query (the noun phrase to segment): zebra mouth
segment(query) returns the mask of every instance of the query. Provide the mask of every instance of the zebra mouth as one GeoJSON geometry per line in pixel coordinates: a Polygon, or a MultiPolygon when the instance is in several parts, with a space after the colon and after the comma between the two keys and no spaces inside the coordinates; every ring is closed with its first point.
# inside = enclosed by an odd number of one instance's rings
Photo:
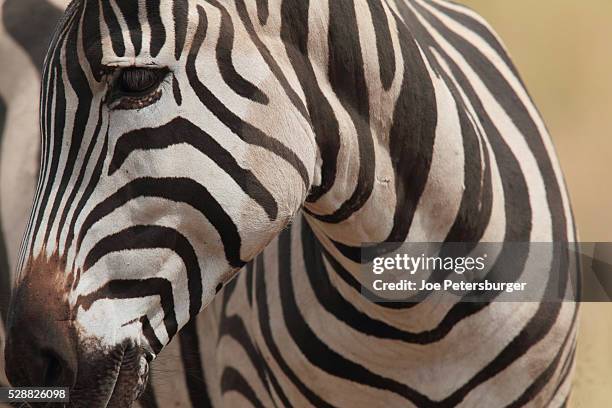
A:
{"type": "Polygon", "coordinates": [[[149,371],[149,359],[145,351],[136,347],[124,349],[119,363],[116,367],[114,378],[107,402],[102,406],[110,408],[129,407],[144,393],[148,381],[149,371]]]}
{"type": "Polygon", "coordinates": [[[120,346],[109,352],[105,353],[104,357],[90,360],[97,369],[91,370],[85,370],[82,374],[88,373],[85,378],[81,379],[70,393],[70,406],[105,408],[129,408],[144,393],[149,377],[149,363],[152,359],[149,353],[139,347],[131,346],[120,346]],[[106,369],[100,370],[105,365],[106,369]]]}

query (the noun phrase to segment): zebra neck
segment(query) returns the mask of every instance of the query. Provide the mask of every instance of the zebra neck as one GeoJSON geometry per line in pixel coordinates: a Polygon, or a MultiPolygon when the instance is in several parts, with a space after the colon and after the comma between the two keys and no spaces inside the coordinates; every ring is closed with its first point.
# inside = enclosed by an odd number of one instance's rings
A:
{"type": "MultiPolygon", "coordinates": [[[[393,302],[375,302],[372,297],[364,296],[368,284],[362,282],[363,274],[362,265],[347,258],[337,249],[337,243],[332,242],[309,216],[296,218],[291,227],[283,232],[279,239],[279,254],[283,254],[286,265],[279,265],[279,276],[289,272],[297,301],[305,312],[315,315],[326,313],[349,326],[359,326],[365,331],[380,330],[391,338],[402,338],[401,330],[419,332],[429,330],[441,321],[450,306],[434,302],[426,301],[419,303],[393,302]]],[[[351,345],[349,340],[343,347],[350,349],[351,345]]],[[[288,284],[279,289],[288,292],[288,284]]],[[[338,331],[347,327],[339,326],[338,331]]]]}
{"type": "MultiPolygon", "coordinates": [[[[394,29],[390,34],[398,40],[389,45],[388,63],[396,68],[390,80],[381,82],[380,61],[377,45],[368,43],[375,35],[365,36],[357,15],[355,24],[347,24],[345,17],[356,10],[339,10],[342,2],[330,2],[329,37],[335,41],[320,44],[323,51],[310,53],[303,64],[312,68],[316,81],[302,84],[318,150],[316,177],[303,208],[323,245],[326,239],[350,250],[340,251],[357,253],[363,244],[412,241],[431,242],[444,241],[451,230],[464,231],[470,223],[454,226],[466,185],[465,174],[464,136],[467,131],[474,138],[477,133],[471,120],[474,116],[462,101],[452,80],[442,75],[433,55],[426,54],[427,45],[414,35],[409,26],[393,20],[394,29]],[[324,77],[316,72],[328,73],[324,77]]],[[[480,175],[480,151],[471,152],[472,168],[470,174],[480,175]]],[[[299,78],[308,77],[308,72],[298,71],[299,78]]],[[[484,185],[474,176],[477,185],[484,185]]]]}
{"type": "MultiPolygon", "coordinates": [[[[353,3],[329,1],[327,7],[306,9],[306,4],[292,10],[292,29],[296,29],[298,22],[328,21],[326,31],[316,26],[308,25],[309,43],[298,42],[303,36],[289,36],[295,45],[287,50],[301,50],[290,56],[302,85],[319,154],[317,178],[304,205],[305,218],[324,254],[320,272],[329,274],[329,281],[348,297],[359,295],[363,285],[361,247],[385,243],[422,242],[440,242],[459,237],[467,240],[480,234],[470,232],[484,224],[471,209],[467,215],[460,212],[466,184],[466,158],[474,163],[469,172],[480,190],[487,185],[478,176],[483,173],[479,149],[466,157],[464,153],[465,134],[476,140],[478,134],[470,118],[474,117],[462,101],[453,81],[445,76],[434,55],[428,52],[427,43],[413,34],[413,27],[401,19],[369,9],[373,19],[390,28],[388,35],[393,39],[382,52],[382,43],[375,43],[376,33],[371,32],[371,23],[361,21],[364,13],[357,13],[353,3]],[[324,14],[317,17],[305,18],[307,11],[324,14]],[[392,71],[381,71],[380,66],[395,67],[392,71]]],[[[480,197],[479,190],[472,196],[480,197]]]]}

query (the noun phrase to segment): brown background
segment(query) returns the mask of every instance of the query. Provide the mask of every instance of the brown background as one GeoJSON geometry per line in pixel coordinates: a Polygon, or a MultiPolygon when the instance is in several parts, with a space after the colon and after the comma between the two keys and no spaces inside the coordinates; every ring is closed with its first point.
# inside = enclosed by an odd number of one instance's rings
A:
{"type": "MultiPolygon", "coordinates": [[[[503,38],[552,134],[571,195],[581,241],[612,241],[612,0],[461,0],[484,16],[503,38]]],[[[601,303],[597,304],[582,304],[581,323],[577,356],[577,368],[571,406],[579,408],[612,407],[612,304],[601,303]]]]}

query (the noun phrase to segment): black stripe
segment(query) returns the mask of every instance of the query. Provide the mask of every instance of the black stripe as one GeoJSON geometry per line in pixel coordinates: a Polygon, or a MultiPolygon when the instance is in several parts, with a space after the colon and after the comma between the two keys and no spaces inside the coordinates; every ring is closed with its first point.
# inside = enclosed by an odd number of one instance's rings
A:
{"type": "Polygon", "coordinates": [[[389,150],[395,175],[395,187],[397,199],[392,229],[385,242],[404,242],[407,236],[420,198],[425,188],[431,167],[437,120],[437,105],[435,92],[431,78],[419,49],[415,42],[412,34],[401,21],[396,21],[398,28],[404,68],[401,91],[395,106],[390,134],[389,150]]]}
{"type": "Polygon", "coordinates": [[[174,0],[173,3],[174,28],[175,30],[175,56],[176,60],[179,60],[182,54],[185,43],[188,23],[188,16],[189,6],[187,0],[174,0]]]}
{"type": "MultiPolygon", "coordinates": [[[[218,342],[219,344],[223,337],[228,336],[235,340],[242,348],[246,354],[250,363],[256,371],[260,382],[266,387],[269,394],[272,395],[272,391],[269,383],[267,379],[271,374],[267,365],[260,352],[257,348],[247,330],[241,317],[237,315],[228,316],[224,313],[219,325],[219,333],[218,342]]],[[[272,382],[275,392],[283,402],[284,406],[290,406],[283,391],[277,383],[272,382]]]]}
{"type": "Polygon", "coordinates": [[[146,0],[147,19],[151,28],[150,43],[150,54],[152,57],[156,57],[165,44],[166,36],[165,28],[161,19],[160,4],[160,0],[146,0]]]}
{"type": "MultiPolygon", "coordinates": [[[[265,366],[266,370],[266,378],[268,379],[268,383],[272,385],[274,392],[281,402],[281,407],[290,407],[291,405],[281,386],[279,381],[275,375],[269,367],[265,366]]],[[[273,398],[272,402],[275,408],[280,407],[273,398]]],[[[269,385],[268,388],[269,390],[269,385]]]]}
{"type": "Polygon", "coordinates": [[[330,190],[334,183],[336,177],[337,157],[340,145],[339,125],[332,108],[319,86],[312,63],[308,56],[308,45],[309,29],[308,20],[309,0],[305,0],[297,2],[284,0],[281,6],[281,38],[284,44],[287,54],[305,95],[307,107],[311,120],[317,145],[321,156],[321,183],[317,186],[312,186],[307,198],[307,202],[314,202],[330,190]]]}
{"type": "MultiPolygon", "coordinates": [[[[97,82],[101,82],[103,73],[102,66],[102,58],[103,54],[102,47],[102,40],[100,28],[101,21],[100,10],[100,4],[96,1],[85,1],[85,9],[82,27],[83,32],[82,45],[92,73],[97,82]]],[[[115,45],[112,39],[113,33],[111,33],[111,42],[115,45]]],[[[112,27],[109,24],[109,29],[112,27]]]]}
{"type": "MultiPolygon", "coordinates": [[[[175,202],[181,202],[189,205],[200,212],[213,226],[217,231],[223,244],[226,258],[231,267],[238,268],[244,266],[245,262],[240,259],[241,239],[237,228],[232,219],[206,188],[193,180],[188,178],[156,178],[144,177],[133,180],[122,187],[95,207],[87,216],[82,224],[78,242],[81,243],[84,236],[93,224],[132,200],[141,197],[154,197],[163,198],[175,202]]],[[[186,248],[188,243],[179,233],[172,229],[165,228],[172,237],[183,240],[186,248]]],[[[153,233],[157,227],[151,227],[150,231],[133,230],[133,234],[144,233],[153,233]]],[[[166,247],[172,249],[172,241],[162,241],[166,247]]],[[[146,235],[137,239],[146,241],[150,236],[146,235]]],[[[198,271],[194,278],[199,275],[199,266],[198,271]]],[[[97,261],[98,258],[91,258],[97,261]]]]}
{"type": "MultiPolygon", "coordinates": [[[[573,369],[575,362],[575,356],[577,349],[577,340],[575,335],[570,340],[572,341],[570,351],[566,357],[562,367],[561,366],[560,375],[556,388],[553,394],[550,398],[549,403],[553,400],[569,377],[573,374],[573,369]]],[[[578,323],[578,318],[580,306],[580,302],[576,302],[573,316],[571,325],[567,335],[565,343],[567,343],[567,339],[571,334],[574,328],[578,323]]]]}
{"type": "Polygon", "coordinates": [[[163,348],[163,346],[155,334],[153,329],[147,316],[145,315],[140,318],[140,320],[144,337],[146,338],[153,351],[156,355],[160,355],[159,354],[163,348]]]}
{"type": "Polygon", "coordinates": [[[457,104],[463,142],[464,158],[464,183],[465,189],[463,193],[458,213],[453,224],[446,237],[444,242],[471,242],[476,243],[480,241],[490,221],[493,197],[492,191],[491,164],[488,148],[482,139],[482,147],[484,155],[481,156],[476,128],[469,120],[467,108],[447,75],[440,68],[439,72],[445,78],[457,104]],[[484,158],[484,168],[481,164],[484,158]]]}
{"type": "Polygon", "coordinates": [[[489,223],[492,210],[492,188],[491,163],[488,149],[485,142],[485,137],[474,124],[478,119],[471,116],[468,108],[459,91],[450,77],[430,54],[430,63],[435,72],[443,79],[452,95],[457,108],[460,123],[464,156],[464,190],[456,218],[446,237],[444,242],[457,242],[476,243],[480,241],[489,223]],[[484,155],[481,155],[480,146],[484,155]]]}
{"type": "Polygon", "coordinates": [[[139,18],[139,1],[130,1],[120,0],[116,2],[127,25],[132,43],[135,51],[135,55],[140,55],[142,44],[142,30],[139,18]]]}
{"type": "Polygon", "coordinates": [[[112,47],[114,52],[116,56],[121,57],[125,56],[125,46],[121,28],[111,5],[110,1],[101,1],[104,19],[108,29],[110,36],[112,47]]]}
{"type": "MultiPolygon", "coordinates": [[[[66,241],[67,243],[66,247],[69,247],[68,243],[72,243],[75,233],[76,222],[86,203],[93,193],[101,177],[104,164],[108,150],[108,131],[106,131],[104,139],[104,143],[99,154],[96,164],[83,193],[77,204],[72,216],[66,241]]],[[[79,250],[82,239],[80,236],[77,243],[77,251],[79,250]]],[[[80,271],[80,267],[77,271],[77,280],[79,279],[80,271]]]]}
{"type": "Polygon", "coordinates": [[[257,48],[267,65],[279,82],[287,95],[294,106],[309,123],[309,119],[307,110],[299,96],[291,86],[280,67],[266,46],[258,36],[257,32],[251,20],[244,0],[236,0],[235,5],[239,16],[243,23],[244,27],[247,31],[251,40],[257,48]]]}
{"type": "Polygon", "coordinates": [[[176,102],[178,106],[182,106],[182,96],[179,84],[177,79],[175,75],[172,76],[173,94],[176,102]]]}
{"type": "MultiPolygon", "coordinates": [[[[410,299],[404,299],[400,301],[388,301],[388,299],[382,298],[361,285],[359,281],[347,270],[328,252],[324,250],[325,255],[334,270],[343,281],[357,292],[367,294],[367,298],[378,304],[379,307],[398,310],[401,309],[408,309],[414,307],[417,303],[410,301],[410,299]]],[[[355,258],[348,258],[357,263],[362,262],[361,247],[351,247],[332,241],[334,245],[344,256],[348,255],[355,258]]],[[[381,246],[386,252],[391,246],[395,249],[400,247],[402,243],[396,243],[395,245],[381,246]]],[[[369,252],[366,252],[366,255],[363,255],[363,259],[369,258],[369,252]]],[[[374,246],[371,250],[378,253],[378,248],[374,246]]],[[[370,252],[370,247],[366,250],[370,252]]]]}
{"type": "MultiPolygon", "coordinates": [[[[93,149],[98,141],[98,139],[102,125],[102,118],[103,120],[102,110],[103,104],[100,104],[97,124],[83,160],[78,177],[72,186],[72,190],[66,202],[69,205],[66,205],[63,211],[58,225],[63,226],[65,225],[68,214],[70,208],[70,204],[74,202],[77,192],[79,191],[84,179],[87,166],[93,153],[93,149]]],[[[65,246],[65,251],[69,248],[72,242],[73,234],[68,234],[65,246]]],[[[56,237],[56,241],[59,242],[61,233],[63,229],[58,227],[56,237]]]]}
{"type": "MultiPolygon", "coordinates": [[[[55,70],[50,66],[53,64],[48,64],[45,68],[43,72],[41,84],[40,113],[39,123],[41,130],[41,160],[39,170],[39,174],[40,178],[38,182],[37,191],[37,195],[38,195],[42,177],[48,166],[47,148],[48,144],[48,138],[44,135],[49,135],[51,131],[52,116],[51,115],[51,103],[54,99],[55,70]]],[[[56,49],[50,49],[48,58],[53,59],[56,52],[56,49]]]]}
{"type": "Polygon", "coordinates": [[[567,382],[568,378],[572,376],[573,372],[573,368],[575,363],[576,347],[576,342],[575,339],[569,354],[566,359],[561,369],[560,373],[560,377],[559,377],[557,386],[553,394],[550,398],[549,403],[553,400],[555,396],[557,396],[563,385],[567,382]]]}
{"type": "MultiPolygon", "coordinates": [[[[269,312],[265,276],[265,272],[263,262],[263,257],[259,256],[255,278],[257,313],[258,320],[264,342],[276,363],[288,379],[310,403],[317,407],[330,408],[334,406],[324,400],[301,381],[299,374],[295,373],[283,358],[279,349],[275,342],[273,337],[269,312]]],[[[281,259],[289,259],[290,253],[287,248],[283,247],[288,252],[278,252],[283,255],[281,259]]],[[[289,274],[289,270],[283,271],[279,270],[279,276],[289,274]]],[[[279,263],[279,268],[283,264],[279,263]]]]}
{"type": "Polygon", "coordinates": [[[246,280],[246,289],[249,306],[252,306],[253,290],[253,271],[254,267],[253,264],[253,260],[246,265],[246,271],[244,272],[246,275],[245,282],[246,280]]]}
{"type": "MultiPolygon", "coordinates": [[[[219,333],[217,339],[217,346],[225,336],[229,336],[237,342],[242,348],[248,357],[251,364],[256,371],[260,381],[266,388],[269,394],[272,395],[271,384],[274,389],[274,393],[282,400],[284,406],[291,406],[284,393],[260,352],[253,341],[247,330],[244,322],[241,316],[233,314],[228,315],[228,305],[235,286],[228,286],[223,294],[223,300],[221,317],[219,323],[219,333]]],[[[254,266],[252,261],[247,266],[247,273],[251,273],[251,280],[247,279],[246,287],[247,293],[252,293],[254,288],[252,286],[252,278],[254,266]]],[[[260,270],[263,268],[263,258],[261,254],[257,256],[256,261],[260,270]]],[[[274,400],[272,401],[276,407],[274,400]]],[[[236,283],[236,280],[231,281],[236,283]]]]}
{"type": "Polygon", "coordinates": [[[262,26],[266,24],[269,16],[269,9],[268,0],[256,0],[258,18],[260,23],[262,26]]]}
{"type": "Polygon", "coordinates": [[[179,340],[181,359],[183,364],[185,379],[191,403],[193,407],[205,408],[212,407],[212,403],[208,394],[204,371],[201,357],[199,339],[197,324],[197,319],[192,319],[179,331],[179,340]]]}
{"type": "Polygon", "coordinates": [[[500,43],[490,30],[480,22],[464,13],[454,10],[441,3],[435,2],[428,2],[428,5],[434,7],[470,30],[474,31],[479,36],[501,57],[516,77],[520,80],[520,76],[504,47],[500,43]]]}
{"type": "Polygon", "coordinates": [[[131,153],[137,150],[144,150],[161,149],[178,144],[188,144],[204,154],[212,160],[232,178],[249,197],[259,204],[266,213],[271,221],[275,220],[278,214],[278,206],[273,196],[251,171],[240,167],[235,158],[207,133],[184,118],[178,117],[163,126],[156,128],[141,129],[129,132],[119,138],[115,146],[115,150],[109,166],[109,174],[113,174],[120,168],[131,153]]]}
{"type": "MultiPolygon", "coordinates": [[[[108,254],[127,250],[163,248],[171,250],[181,258],[185,267],[189,294],[189,314],[191,319],[199,313],[202,306],[202,278],[197,256],[192,246],[186,238],[175,230],[167,227],[148,225],[150,226],[136,226],[125,229],[115,234],[108,236],[97,242],[87,255],[84,262],[83,273],[108,254]]],[[[88,295],[87,299],[97,300],[101,296],[112,296],[113,292],[106,294],[106,288],[110,288],[111,282],[127,282],[125,281],[112,281],[97,291],[98,295],[88,295]]],[[[138,297],[133,289],[125,294],[125,298],[130,297],[138,297]]],[[[120,284],[116,284],[117,294],[123,294],[120,284]]],[[[169,332],[172,336],[177,332],[174,325],[169,332]]],[[[152,281],[152,287],[156,283],[160,285],[158,281],[150,279],[142,282],[152,281]]],[[[144,285],[136,287],[140,290],[146,289],[144,285]]],[[[170,285],[169,294],[172,295],[172,289],[170,283],[164,279],[170,285]]],[[[126,281],[130,283],[139,281],[126,281]]],[[[171,312],[174,316],[174,308],[171,312]]]]}
{"type": "Polygon", "coordinates": [[[332,214],[324,215],[309,214],[321,221],[328,223],[339,223],[346,220],[363,206],[371,196],[374,184],[375,166],[374,142],[370,126],[370,101],[364,69],[364,62],[361,50],[360,39],[354,1],[329,1],[330,14],[329,20],[328,51],[328,77],[332,88],[351,118],[356,130],[359,150],[359,170],[356,187],[351,196],[337,209],[332,214]]]}
{"type": "Polygon", "coordinates": [[[95,291],[87,295],[82,295],[78,297],[75,307],[81,307],[87,311],[97,300],[108,299],[130,299],[154,296],[159,296],[161,305],[164,313],[164,324],[170,339],[176,334],[178,327],[175,314],[174,305],[174,299],[172,289],[172,284],[168,280],[161,278],[151,278],[140,280],[114,280],[110,281],[95,291]]]}
{"type": "Polygon", "coordinates": [[[55,27],[63,13],[63,11],[47,1],[35,0],[5,0],[2,5],[2,22],[7,32],[21,47],[28,55],[36,69],[41,72],[51,36],[55,27]]]}
{"type": "Polygon", "coordinates": [[[188,59],[186,69],[190,85],[202,103],[227,127],[240,138],[247,143],[261,147],[275,154],[284,160],[296,169],[303,181],[305,187],[308,189],[310,184],[308,173],[302,161],[296,154],[296,153],[277,140],[269,136],[249,123],[244,121],[230,110],[220,101],[216,97],[211,91],[202,84],[198,78],[196,67],[197,54],[204,40],[206,33],[206,18],[202,7],[198,5],[199,23],[188,59]]]}
{"type": "Polygon", "coordinates": [[[240,394],[251,404],[250,406],[257,408],[265,408],[264,404],[260,401],[255,392],[250,386],[248,382],[240,372],[232,367],[225,367],[221,376],[221,393],[223,394],[234,391],[240,394]]]}
{"type": "Polygon", "coordinates": [[[381,82],[385,90],[389,90],[394,79],[396,70],[395,55],[388,18],[385,12],[384,3],[379,0],[368,0],[368,4],[370,11],[375,32],[379,65],[381,82]]]}
{"type": "Polygon", "coordinates": [[[219,37],[216,43],[216,51],[217,65],[224,81],[235,93],[254,102],[266,105],[270,102],[267,95],[253,84],[239,74],[236,70],[233,63],[232,54],[234,47],[234,26],[231,17],[225,8],[216,0],[206,0],[221,12],[221,24],[219,30],[219,37]]]}

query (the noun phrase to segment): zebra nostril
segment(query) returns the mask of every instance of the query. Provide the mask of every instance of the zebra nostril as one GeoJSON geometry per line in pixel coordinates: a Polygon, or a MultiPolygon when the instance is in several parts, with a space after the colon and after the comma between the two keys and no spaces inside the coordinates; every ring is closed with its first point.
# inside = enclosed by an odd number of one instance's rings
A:
{"type": "Polygon", "coordinates": [[[66,365],[62,360],[55,352],[51,351],[45,351],[42,356],[43,362],[43,382],[45,386],[55,386],[62,385],[64,378],[65,374],[67,374],[66,365]]]}
{"type": "Polygon", "coordinates": [[[15,386],[67,387],[73,387],[76,380],[76,364],[69,364],[68,355],[65,356],[55,349],[51,349],[46,345],[42,347],[37,347],[36,342],[21,342],[17,345],[12,341],[8,344],[7,364],[6,369],[9,380],[15,386]]]}
{"type": "Polygon", "coordinates": [[[66,324],[51,320],[26,316],[25,318],[10,322],[5,350],[6,364],[6,371],[9,381],[15,386],[73,387],[76,381],[78,359],[76,341],[71,328],[66,324]]]}

